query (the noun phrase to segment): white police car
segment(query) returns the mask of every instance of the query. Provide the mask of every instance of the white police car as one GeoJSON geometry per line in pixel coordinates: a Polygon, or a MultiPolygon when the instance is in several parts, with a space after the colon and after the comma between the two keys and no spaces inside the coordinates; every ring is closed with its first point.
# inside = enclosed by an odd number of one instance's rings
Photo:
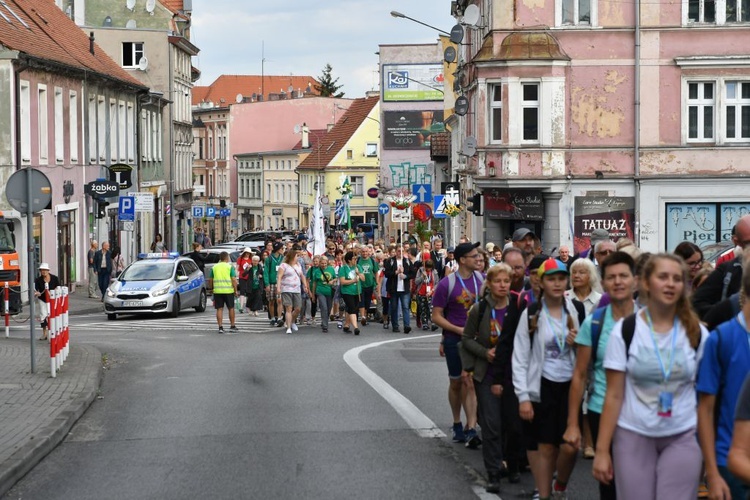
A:
{"type": "Polygon", "coordinates": [[[171,317],[177,317],[182,309],[193,307],[198,312],[204,312],[206,308],[207,298],[205,277],[193,260],[179,256],[177,252],[139,254],[139,259],[128,266],[116,280],[112,282],[106,291],[104,299],[104,306],[108,319],[113,320],[120,314],[170,313],[171,317]]]}

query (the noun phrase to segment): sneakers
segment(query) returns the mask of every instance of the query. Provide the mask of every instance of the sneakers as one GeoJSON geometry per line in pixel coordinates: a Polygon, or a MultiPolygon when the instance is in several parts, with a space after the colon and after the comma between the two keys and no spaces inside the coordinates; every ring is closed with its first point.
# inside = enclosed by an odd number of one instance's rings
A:
{"type": "Polygon", "coordinates": [[[553,491],[551,497],[554,500],[567,500],[568,498],[567,491],[553,491]]]}
{"type": "Polygon", "coordinates": [[[224,328],[220,326],[218,329],[218,333],[220,334],[224,334],[225,332],[224,328]]]}
{"type": "Polygon", "coordinates": [[[412,330],[411,327],[407,326],[405,326],[404,329],[404,334],[409,334],[411,331],[412,330]]]}
{"type": "Polygon", "coordinates": [[[292,329],[291,328],[287,328],[286,330],[286,334],[290,334],[292,333],[292,329]]]}
{"type": "Polygon", "coordinates": [[[277,320],[276,325],[277,327],[281,327],[285,326],[285,320],[282,318],[281,318],[277,320]]]}
{"type": "Polygon", "coordinates": [[[384,323],[383,325],[383,329],[388,330],[389,328],[389,327],[388,323],[384,323]]]}
{"type": "Polygon", "coordinates": [[[394,332],[392,333],[400,333],[400,329],[398,327],[394,327],[392,331],[394,332]]]}
{"type": "Polygon", "coordinates": [[[422,329],[423,331],[427,331],[429,330],[429,326],[424,324],[423,323],[422,329]]]}
{"type": "Polygon", "coordinates": [[[296,323],[293,323],[291,327],[292,331],[297,332],[299,329],[296,323]]]}
{"type": "Polygon", "coordinates": [[[341,321],[337,321],[337,328],[342,329],[343,327],[343,322],[341,321]]]}
{"type": "Polygon", "coordinates": [[[231,333],[237,333],[239,331],[236,325],[231,325],[229,329],[231,333]]]}
{"type": "Polygon", "coordinates": [[[360,321],[360,322],[362,326],[366,326],[367,324],[367,319],[363,317],[360,321]]]}
{"type": "Polygon", "coordinates": [[[343,332],[346,333],[350,333],[351,331],[349,327],[347,326],[348,327],[343,327],[343,332]]]}
{"type": "Polygon", "coordinates": [[[356,336],[360,334],[360,330],[359,328],[355,328],[354,331],[354,335],[356,336]]]}
{"type": "Polygon", "coordinates": [[[277,326],[278,318],[274,318],[270,320],[270,326],[277,326]]]}
{"type": "Polygon", "coordinates": [[[437,325],[433,324],[432,324],[430,328],[433,332],[438,330],[439,327],[437,325]]]}
{"type": "Polygon", "coordinates": [[[494,493],[496,494],[500,492],[500,472],[488,473],[488,479],[486,487],[486,491],[489,493],[494,493]]]}
{"type": "Polygon", "coordinates": [[[328,333],[328,328],[324,327],[322,329],[323,334],[324,333],[328,333]]]}
{"type": "Polygon", "coordinates": [[[453,424],[452,431],[452,441],[455,443],[464,443],[466,439],[464,432],[462,423],[458,422],[453,424]]]}
{"type": "Polygon", "coordinates": [[[481,440],[478,435],[475,429],[468,429],[465,435],[466,439],[465,446],[470,449],[477,449],[481,444],[481,440]]]}

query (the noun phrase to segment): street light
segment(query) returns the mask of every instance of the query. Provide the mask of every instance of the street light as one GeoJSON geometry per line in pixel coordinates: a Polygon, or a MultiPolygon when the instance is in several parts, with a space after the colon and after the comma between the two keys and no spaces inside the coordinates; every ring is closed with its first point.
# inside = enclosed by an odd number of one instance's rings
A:
{"type": "Polygon", "coordinates": [[[450,36],[450,33],[436,27],[430,25],[418,20],[405,15],[399,12],[395,11],[391,11],[390,14],[393,17],[398,18],[402,18],[407,19],[424,26],[428,27],[446,35],[450,36]]]}

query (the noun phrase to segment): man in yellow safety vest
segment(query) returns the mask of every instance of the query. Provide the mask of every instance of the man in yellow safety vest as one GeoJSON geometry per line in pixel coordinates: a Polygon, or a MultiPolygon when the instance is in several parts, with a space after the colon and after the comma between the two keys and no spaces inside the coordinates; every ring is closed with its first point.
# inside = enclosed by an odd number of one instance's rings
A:
{"type": "Polygon", "coordinates": [[[238,286],[237,273],[235,267],[229,263],[229,256],[228,252],[221,252],[219,257],[220,261],[211,268],[208,279],[208,287],[213,290],[213,298],[218,326],[220,335],[225,333],[223,326],[223,309],[225,305],[229,309],[230,331],[235,334],[238,330],[235,324],[235,297],[238,292],[238,286]]]}

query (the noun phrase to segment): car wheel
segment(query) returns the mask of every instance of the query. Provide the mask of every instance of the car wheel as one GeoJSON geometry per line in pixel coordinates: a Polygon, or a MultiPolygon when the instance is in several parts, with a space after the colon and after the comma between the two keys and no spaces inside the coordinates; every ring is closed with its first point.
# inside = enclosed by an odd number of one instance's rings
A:
{"type": "Polygon", "coordinates": [[[176,293],[173,300],[173,307],[171,313],[171,317],[175,318],[179,316],[180,312],[181,305],[180,302],[180,296],[176,293]]]}
{"type": "Polygon", "coordinates": [[[117,319],[117,315],[115,314],[107,314],[107,318],[108,320],[113,321],[117,319]]]}
{"type": "Polygon", "coordinates": [[[206,292],[205,290],[201,290],[198,307],[196,305],[195,310],[200,313],[204,312],[206,310],[207,298],[206,292]]]}

